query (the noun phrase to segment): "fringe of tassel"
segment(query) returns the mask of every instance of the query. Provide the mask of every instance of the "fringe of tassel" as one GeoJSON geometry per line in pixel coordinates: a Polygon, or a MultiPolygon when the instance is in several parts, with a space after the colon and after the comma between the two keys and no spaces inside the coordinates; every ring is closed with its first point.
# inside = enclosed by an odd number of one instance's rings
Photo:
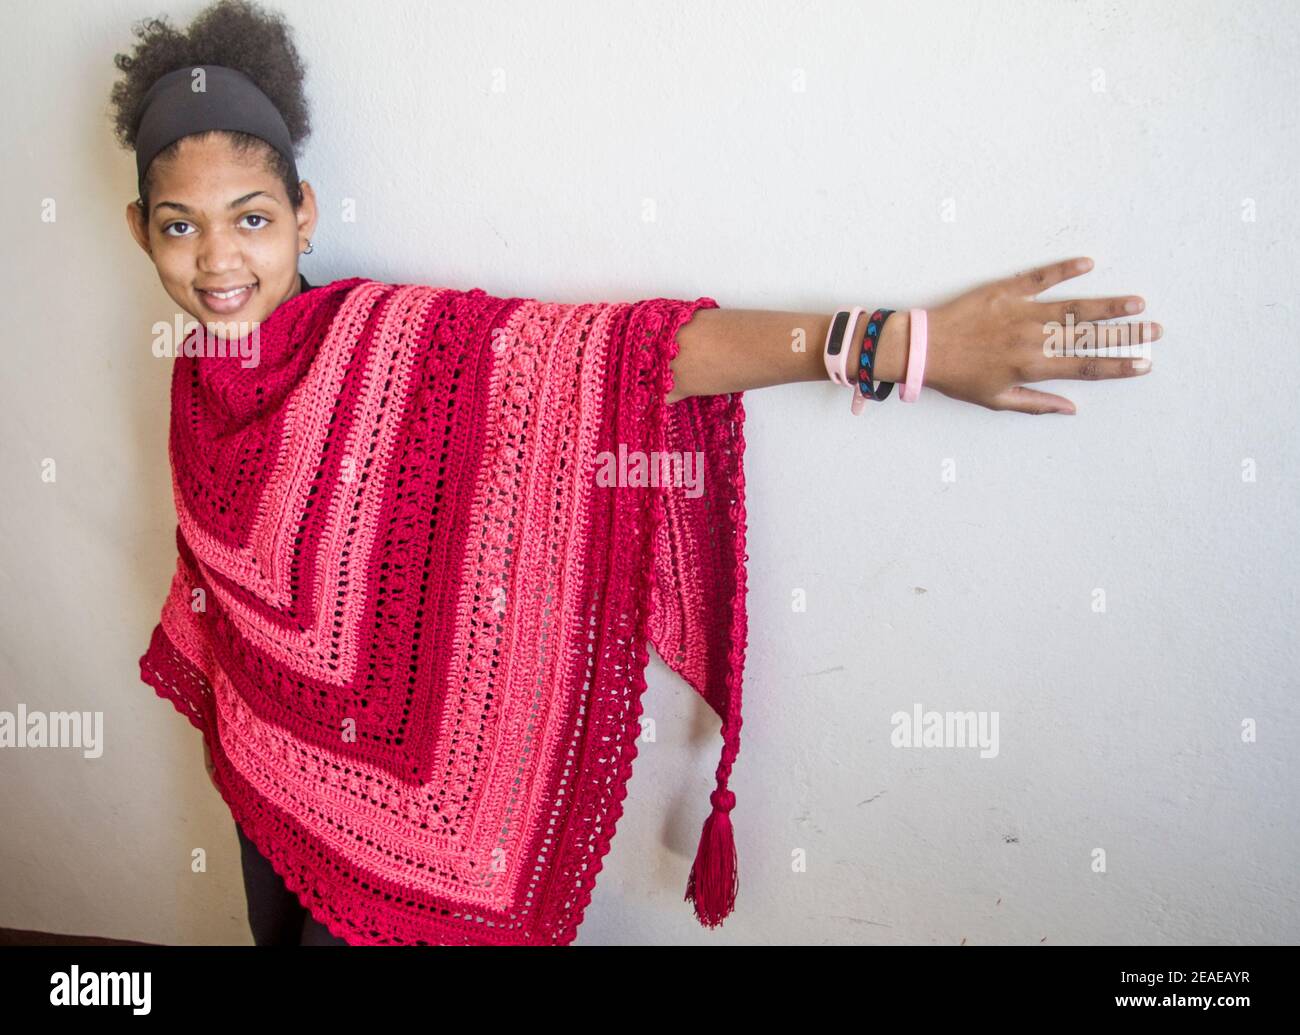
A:
{"type": "Polygon", "coordinates": [[[735,803],[734,793],[724,787],[714,791],[711,797],[713,810],[705,822],[689,879],[684,900],[694,902],[695,916],[705,927],[718,927],[733,910],[738,891],[738,868],[733,829],[729,814],[735,803]]]}

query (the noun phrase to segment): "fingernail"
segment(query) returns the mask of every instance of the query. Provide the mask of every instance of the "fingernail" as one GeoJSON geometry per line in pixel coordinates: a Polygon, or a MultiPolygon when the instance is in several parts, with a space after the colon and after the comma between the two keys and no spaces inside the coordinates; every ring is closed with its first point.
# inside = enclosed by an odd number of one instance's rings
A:
{"type": "Polygon", "coordinates": [[[1140,301],[1131,298],[1125,305],[1125,311],[1130,314],[1134,314],[1141,311],[1142,305],[1140,301]]]}
{"type": "Polygon", "coordinates": [[[1145,373],[1151,369],[1152,363],[1150,359],[1138,359],[1133,362],[1132,366],[1135,371],[1141,373],[1145,373]]]}

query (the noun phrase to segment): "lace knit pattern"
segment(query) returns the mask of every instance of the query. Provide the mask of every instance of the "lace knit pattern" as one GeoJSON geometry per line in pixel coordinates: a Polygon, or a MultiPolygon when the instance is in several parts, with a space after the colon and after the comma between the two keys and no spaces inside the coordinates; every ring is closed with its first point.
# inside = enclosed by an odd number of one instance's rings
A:
{"type": "Polygon", "coordinates": [[[735,804],[727,783],[739,744],[741,684],[746,638],[742,395],[695,397],[667,406],[678,329],[713,298],[568,305],[352,277],[304,292],[282,304],[258,329],[260,361],[185,355],[174,362],[169,446],[177,520],[177,568],[141,668],[142,678],[201,730],[210,747],[221,792],[235,819],[314,917],[350,944],[568,944],[574,939],[618,822],[637,750],[648,641],[722,718],[724,743],[712,820],[735,804]],[[598,456],[703,453],[703,495],[690,496],[681,485],[598,485],[598,456]]]}

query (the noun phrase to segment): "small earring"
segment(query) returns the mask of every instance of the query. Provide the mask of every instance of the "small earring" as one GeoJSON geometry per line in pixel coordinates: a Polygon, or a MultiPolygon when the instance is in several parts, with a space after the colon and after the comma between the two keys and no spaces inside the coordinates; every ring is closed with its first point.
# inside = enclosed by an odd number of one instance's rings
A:
{"type": "Polygon", "coordinates": [[[303,253],[304,254],[312,254],[314,249],[309,238],[307,241],[307,247],[303,253]]]}

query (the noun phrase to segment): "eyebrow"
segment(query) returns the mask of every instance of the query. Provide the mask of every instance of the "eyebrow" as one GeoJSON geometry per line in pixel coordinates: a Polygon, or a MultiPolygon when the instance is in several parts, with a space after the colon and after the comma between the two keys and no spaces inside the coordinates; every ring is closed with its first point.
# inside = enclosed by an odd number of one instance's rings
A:
{"type": "MultiPolygon", "coordinates": [[[[230,202],[228,208],[233,209],[260,195],[264,195],[274,203],[276,199],[267,192],[258,190],[240,197],[230,202]]],[[[185,214],[190,214],[191,210],[186,206],[180,203],[172,201],[162,201],[155,204],[154,208],[155,212],[164,207],[171,207],[185,214]]]]}

